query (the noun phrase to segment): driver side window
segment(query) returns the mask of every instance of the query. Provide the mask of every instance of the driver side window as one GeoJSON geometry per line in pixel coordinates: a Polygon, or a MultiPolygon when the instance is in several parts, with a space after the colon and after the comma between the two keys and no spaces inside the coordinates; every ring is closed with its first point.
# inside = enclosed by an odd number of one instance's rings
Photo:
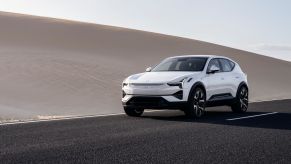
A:
{"type": "Polygon", "coordinates": [[[221,69],[220,64],[218,59],[211,59],[211,60],[208,65],[207,70],[207,72],[210,71],[211,66],[213,66],[213,65],[217,67],[217,69],[218,67],[220,71],[218,72],[221,72],[221,69]]]}

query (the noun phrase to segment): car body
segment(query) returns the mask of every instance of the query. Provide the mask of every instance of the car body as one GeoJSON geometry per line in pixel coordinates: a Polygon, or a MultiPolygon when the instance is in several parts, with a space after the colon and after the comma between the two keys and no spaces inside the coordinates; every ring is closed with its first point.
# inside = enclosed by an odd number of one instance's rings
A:
{"type": "Polygon", "coordinates": [[[207,55],[187,55],[185,56],[176,56],[165,59],[159,64],[153,68],[147,68],[146,72],[132,75],[125,79],[122,84],[122,103],[125,111],[128,115],[135,116],[140,116],[143,112],[144,109],[181,109],[188,115],[192,117],[200,117],[204,114],[206,106],[230,105],[235,112],[246,112],[248,105],[248,89],[247,76],[236,62],[229,58],[223,56],[207,55]],[[244,93],[240,94],[242,87],[244,93]],[[194,98],[196,94],[196,100],[194,98]]]}

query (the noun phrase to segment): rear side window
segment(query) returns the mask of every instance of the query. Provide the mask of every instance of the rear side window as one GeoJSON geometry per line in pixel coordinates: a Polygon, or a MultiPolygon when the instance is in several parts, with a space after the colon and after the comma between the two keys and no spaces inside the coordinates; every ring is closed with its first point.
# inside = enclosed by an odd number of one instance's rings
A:
{"type": "Polygon", "coordinates": [[[232,70],[234,69],[235,65],[235,63],[229,60],[228,60],[231,66],[232,70]]]}
{"type": "Polygon", "coordinates": [[[235,65],[233,62],[227,59],[219,59],[220,62],[222,67],[222,71],[224,72],[228,72],[232,71],[235,65]]]}

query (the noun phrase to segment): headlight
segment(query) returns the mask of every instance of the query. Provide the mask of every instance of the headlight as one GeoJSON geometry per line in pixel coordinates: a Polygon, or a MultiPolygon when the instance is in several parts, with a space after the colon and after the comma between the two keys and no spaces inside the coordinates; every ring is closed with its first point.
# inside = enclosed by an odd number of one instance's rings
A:
{"type": "Polygon", "coordinates": [[[182,82],[169,82],[171,83],[166,83],[170,86],[179,86],[179,88],[182,88],[182,84],[183,86],[182,82]]]}
{"type": "MultiPolygon", "coordinates": [[[[170,86],[177,86],[182,89],[184,84],[187,80],[188,78],[187,77],[183,79],[178,82],[172,82],[166,83],[170,86]]],[[[190,82],[192,80],[191,78],[190,82]]]]}

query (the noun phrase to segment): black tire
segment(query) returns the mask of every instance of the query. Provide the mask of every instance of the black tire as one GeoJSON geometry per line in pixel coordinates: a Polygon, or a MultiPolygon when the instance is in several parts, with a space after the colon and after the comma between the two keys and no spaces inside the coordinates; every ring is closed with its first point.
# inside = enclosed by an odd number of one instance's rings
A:
{"type": "Polygon", "coordinates": [[[144,109],[138,109],[125,107],[124,108],[125,113],[129,116],[138,117],[142,115],[144,111],[144,109]]]}
{"type": "Polygon", "coordinates": [[[242,86],[238,89],[235,102],[231,107],[232,111],[236,113],[243,113],[247,111],[248,107],[248,88],[244,85],[242,86]]]}
{"type": "Polygon", "coordinates": [[[189,97],[188,104],[188,106],[185,110],[184,108],[184,112],[187,117],[194,118],[198,118],[202,117],[205,113],[206,99],[206,95],[203,89],[199,87],[196,87],[191,93],[189,97]]]}

